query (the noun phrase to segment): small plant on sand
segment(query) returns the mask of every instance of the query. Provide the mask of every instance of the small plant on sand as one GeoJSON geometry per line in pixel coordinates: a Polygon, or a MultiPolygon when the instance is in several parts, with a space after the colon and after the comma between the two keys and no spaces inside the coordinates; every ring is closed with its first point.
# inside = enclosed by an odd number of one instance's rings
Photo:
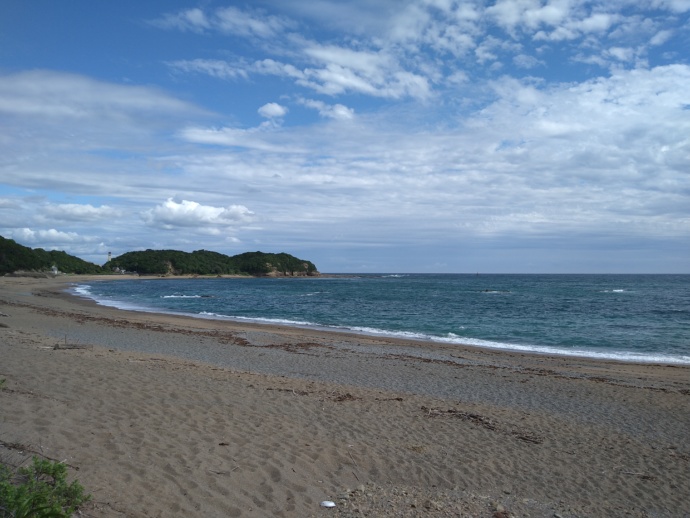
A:
{"type": "Polygon", "coordinates": [[[67,484],[67,468],[64,464],[34,457],[31,467],[21,468],[15,473],[5,466],[0,465],[0,518],[68,518],[83,503],[90,499],[90,495],[84,495],[83,487],[76,481],[67,484]]]}
{"type": "Polygon", "coordinates": [[[2,378],[4,379],[0,379],[0,390],[3,390],[4,388],[4,384],[5,386],[6,379],[2,378]]]}

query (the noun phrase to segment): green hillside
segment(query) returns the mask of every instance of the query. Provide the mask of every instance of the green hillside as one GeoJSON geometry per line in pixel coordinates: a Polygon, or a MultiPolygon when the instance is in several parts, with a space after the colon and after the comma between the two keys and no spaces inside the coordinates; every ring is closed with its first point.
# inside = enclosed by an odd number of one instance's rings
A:
{"type": "Polygon", "coordinates": [[[223,275],[244,274],[256,276],[312,276],[319,274],[314,264],[285,253],[276,254],[259,252],[249,252],[234,256],[229,256],[210,251],[200,250],[191,253],[173,250],[147,250],[126,253],[114,258],[108,263],[104,267],[110,270],[116,268],[127,271],[148,275],[223,275]]]}
{"type": "Polygon", "coordinates": [[[21,271],[28,272],[50,272],[54,265],[61,273],[78,274],[102,274],[111,273],[117,269],[144,275],[234,275],[269,276],[315,276],[320,274],[312,262],[300,259],[286,253],[277,253],[249,252],[230,257],[213,251],[199,250],[191,253],[173,250],[152,250],[128,252],[119,256],[102,266],[95,265],[61,251],[46,251],[42,249],[32,249],[0,236],[0,275],[21,271]]]}
{"type": "Polygon", "coordinates": [[[49,272],[54,265],[60,272],[74,274],[100,274],[105,272],[101,267],[70,255],[62,251],[47,251],[40,248],[34,249],[21,245],[12,240],[0,236],[0,275],[18,271],[49,272]]]}

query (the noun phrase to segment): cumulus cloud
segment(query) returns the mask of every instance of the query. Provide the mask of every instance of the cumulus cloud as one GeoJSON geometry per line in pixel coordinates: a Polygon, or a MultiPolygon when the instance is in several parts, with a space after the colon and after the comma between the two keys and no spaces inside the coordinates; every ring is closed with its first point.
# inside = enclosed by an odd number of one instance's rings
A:
{"type": "Polygon", "coordinates": [[[285,116],[288,112],[288,108],[281,105],[277,103],[272,102],[264,105],[259,108],[258,112],[261,116],[269,119],[278,118],[285,116]]]}
{"type": "Polygon", "coordinates": [[[542,25],[546,25],[553,26],[558,24],[568,17],[570,9],[569,2],[562,1],[558,1],[542,6],[540,2],[519,2],[512,0],[500,0],[493,5],[489,7],[485,11],[487,15],[495,20],[498,24],[506,29],[511,31],[520,25],[524,25],[530,29],[534,29],[542,25]]]}
{"type": "Polygon", "coordinates": [[[84,240],[76,232],[65,232],[57,230],[53,228],[49,229],[33,230],[29,228],[22,228],[11,231],[12,238],[19,242],[33,244],[40,243],[42,247],[53,247],[63,245],[70,245],[84,240]]]}
{"type": "Polygon", "coordinates": [[[634,57],[635,53],[634,49],[630,48],[615,47],[611,47],[605,51],[605,54],[614,58],[620,61],[631,61],[634,57]]]}
{"type": "Polygon", "coordinates": [[[255,214],[243,205],[232,205],[225,207],[217,207],[201,204],[193,201],[183,200],[179,203],[170,198],[165,202],[142,213],[145,222],[149,225],[166,229],[187,228],[204,228],[209,229],[231,227],[250,222],[255,214]]]}

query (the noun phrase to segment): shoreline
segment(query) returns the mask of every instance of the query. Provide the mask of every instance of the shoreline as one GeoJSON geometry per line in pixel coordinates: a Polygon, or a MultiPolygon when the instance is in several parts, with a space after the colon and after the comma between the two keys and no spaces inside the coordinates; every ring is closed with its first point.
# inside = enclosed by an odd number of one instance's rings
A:
{"type": "Polygon", "coordinates": [[[86,516],[363,516],[523,516],[686,516],[690,511],[690,446],[686,438],[690,423],[690,366],[633,363],[524,353],[289,327],[117,310],[64,292],[65,284],[95,280],[87,276],[52,279],[0,278],[0,379],[8,380],[0,393],[0,459],[20,463],[34,453],[67,462],[95,501],[84,512],[86,516]],[[335,509],[319,508],[322,500],[336,501],[335,509]]]}
{"type": "MultiPolygon", "coordinates": [[[[48,281],[31,279],[13,283],[30,285],[33,301],[46,302],[54,313],[50,299],[59,300],[59,306],[75,306],[93,316],[64,313],[68,318],[91,319],[116,327],[122,326],[124,318],[137,331],[149,329],[183,332],[185,337],[200,334],[214,337],[226,335],[226,343],[241,342],[245,345],[268,346],[270,342],[280,343],[279,347],[289,349],[292,343],[313,343],[355,354],[416,360],[430,363],[462,366],[486,366],[517,371],[547,370],[560,376],[572,379],[594,377],[604,374],[615,377],[619,383],[643,386],[641,380],[656,381],[668,376],[674,380],[690,379],[690,364],[655,362],[640,362],[513,350],[385,336],[373,336],[362,333],[267,323],[244,322],[227,319],[201,318],[197,316],[151,311],[124,310],[100,304],[91,298],[69,293],[66,288],[68,284],[102,280],[101,276],[73,276],[68,279],[59,277],[48,281]]],[[[171,351],[156,345],[156,341],[134,340],[127,350],[138,353],[148,352],[208,363],[221,367],[243,368],[242,364],[233,364],[226,358],[191,351],[171,351]]],[[[95,334],[73,328],[67,332],[73,341],[92,342],[95,334]]],[[[96,331],[95,336],[108,347],[121,347],[118,337],[111,338],[96,331]]],[[[351,374],[339,376],[331,372],[331,377],[309,374],[323,381],[349,382],[351,374]]],[[[278,369],[265,368],[267,374],[283,375],[281,364],[278,369]]],[[[55,339],[61,338],[61,332],[52,332],[55,339]]],[[[131,277],[131,279],[149,279],[146,277],[131,277]]],[[[256,362],[257,357],[246,360],[256,362]]]]}
{"type": "MultiPolygon", "coordinates": [[[[318,332],[397,340],[419,345],[441,344],[466,348],[520,354],[526,354],[550,357],[564,357],[573,360],[582,359],[596,361],[608,361],[646,365],[690,365],[690,357],[647,353],[637,353],[630,351],[621,351],[603,352],[595,350],[582,349],[574,350],[562,349],[555,346],[534,346],[518,344],[498,343],[477,339],[471,344],[465,338],[449,339],[439,336],[423,336],[415,337],[392,331],[380,330],[369,332],[353,329],[323,326],[318,324],[280,323],[248,318],[244,319],[218,315],[208,316],[163,311],[157,308],[136,308],[121,307],[117,305],[103,304],[93,297],[72,293],[73,296],[85,298],[100,306],[110,307],[122,311],[140,312],[217,321],[240,325],[244,324],[253,325],[287,327],[318,332]]],[[[197,276],[137,276],[129,275],[122,278],[129,280],[158,280],[197,279],[202,278],[197,276]]],[[[70,281],[69,285],[81,282],[114,280],[100,276],[84,276],[83,281],[70,281]]],[[[350,276],[349,274],[322,274],[323,278],[350,276]]],[[[225,278],[253,278],[244,276],[218,276],[225,278]]],[[[298,277],[296,279],[317,279],[319,278],[298,277]]]]}

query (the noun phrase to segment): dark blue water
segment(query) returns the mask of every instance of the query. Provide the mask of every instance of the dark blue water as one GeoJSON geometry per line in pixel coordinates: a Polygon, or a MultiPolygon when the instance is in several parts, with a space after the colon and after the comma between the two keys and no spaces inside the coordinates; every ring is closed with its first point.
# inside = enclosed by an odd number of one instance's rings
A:
{"type": "Polygon", "coordinates": [[[690,363],[690,275],[366,275],[354,277],[284,279],[224,279],[218,278],[103,281],[77,287],[77,291],[102,303],[126,309],[179,313],[206,318],[224,318],[337,329],[366,333],[508,349],[617,359],[633,361],[690,363]]]}

